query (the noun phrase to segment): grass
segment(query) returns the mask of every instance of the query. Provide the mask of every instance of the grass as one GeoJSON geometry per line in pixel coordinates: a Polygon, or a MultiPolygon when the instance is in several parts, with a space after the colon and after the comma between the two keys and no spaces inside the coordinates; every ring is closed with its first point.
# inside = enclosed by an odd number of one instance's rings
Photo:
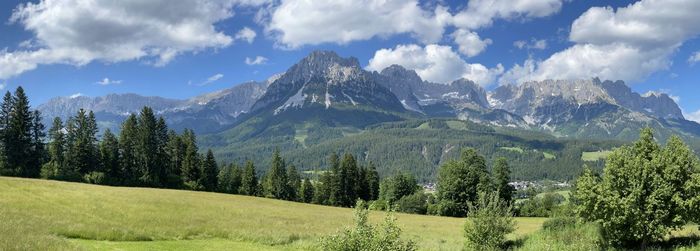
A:
{"type": "MultiPolygon", "coordinates": [[[[43,180],[0,177],[0,250],[220,250],[224,249],[243,250],[317,250],[316,242],[322,236],[335,232],[352,223],[352,209],[331,207],[236,195],[161,189],[113,187],[43,180]]],[[[420,250],[458,250],[462,248],[464,219],[456,218],[403,214],[396,214],[399,226],[404,230],[404,237],[416,241],[420,250]]],[[[537,231],[543,222],[544,218],[517,218],[518,229],[510,238],[516,239],[537,231]]],[[[384,217],[384,212],[372,212],[369,219],[376,223],[384,217]]]]}
{"type": "Polygon", "coordinates": [[[543,152],[544,158],[547,159],[556,159],[556,156],[554,154],[547,152],[543,152]]]}
{"type": "Polygon", "coordinates": [[[604,159],[612,152],[607,150],[605,151],[586,152],[582,152],[582,154],[581,159],[584,161],[597,161],[603,159],[604,159]]]}
{"type": "Polygon", "coordinates": [[[499,147],[499,148],[504,150],[516,152],[521,153],[525,152],[524,151],[522,148],[518,147],[499,147]]]}

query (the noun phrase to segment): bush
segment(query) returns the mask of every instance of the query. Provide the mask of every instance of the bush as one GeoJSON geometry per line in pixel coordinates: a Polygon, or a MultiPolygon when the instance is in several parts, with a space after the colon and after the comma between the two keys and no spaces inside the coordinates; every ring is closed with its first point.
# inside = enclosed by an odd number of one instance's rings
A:
{"type": "Polygon", "coordinates": [[[506,240],[505,236],[515,230],[515,224],[513,220],[511,207],[499,198],[498,193],[488,193],[490,194],[481,193],[476,206],[470,204],[469,207],[468,219],[465,225],[466,248],[470,250],[497,250],[505,248],[506,240]]]}
{"type": "Polygon", "coordinates": [[[105,182],[105,174],[102,172],[98,172],[94,171],[84,175],[84,179],[86,183],[95,184],[104,184],[105,182]]]}
{"type": "Polygon", "coordinates": [[[427,205],[428,197],[425,193],[421,192],[416,192],[416,193],[409,195],[401,197],[402,198],[395,202],[394,207],[396,211],[405,213],[420,214],[426,214],[427,210],[427,205]]]}
{"type": "Polygon", "coordinates": [[[351,229],[346,229],[341,233],[322,238],[320,245],[320,250],[337,251],[362,251],[366,250],[375,251],[410,251],[415,250],[415,244],[411,241],[405,241],[400,238],[401,230],[396,224],[396,220],[391,214],[387,214],[382,226],[376,227],[368,223],[368,211],[364,202],[358,201],[355,208],[355,227],[351,229]]]}
{"type": "Polygon", "coordinates": [[[551,217],[560,205],[567,200],[561,194],[553,193],[547,193],[540,197],[532,197],[519,204],[518,209],[518,216],[527,217],[551,217]]]}

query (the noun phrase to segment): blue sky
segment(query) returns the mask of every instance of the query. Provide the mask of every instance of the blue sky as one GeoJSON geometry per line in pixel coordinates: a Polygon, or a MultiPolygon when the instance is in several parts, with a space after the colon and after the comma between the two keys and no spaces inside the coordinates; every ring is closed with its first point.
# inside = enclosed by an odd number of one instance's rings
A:
{"type": "Polygon", "coordinates": [[[34,106],[54,97],[80,94],[90,96],[128,92],[174,98],[184,98],[224,88],[250,80],[263,80],[286,69],[314,49],[334,50],[343,56],[355,56],[368,70],[379,70],[395,62],[414,69],[426,80],[446,82],[466,76],[490,90],[501,84],[549,78],[572,79],[598,77],[603,79],[624,80],[637,92],[664,91],[677,98],[687,117],[700,120],[699,80],[700,76],[700,32],[699,1],[683,0],[598,1],[594,0],[511,0],[429,1],[407,0],[300,1],[296,0],[119,1],[99,0],[27,1],[5,0],[0,3],[0,80],[6,90],[21,85],[27,89],[34,106]]]}

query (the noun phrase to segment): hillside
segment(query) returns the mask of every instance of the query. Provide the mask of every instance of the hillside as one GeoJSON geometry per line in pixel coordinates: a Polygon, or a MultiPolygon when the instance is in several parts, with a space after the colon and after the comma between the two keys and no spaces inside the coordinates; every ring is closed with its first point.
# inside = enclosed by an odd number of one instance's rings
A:
{"type": "MultiPolygon", "coordinates": [[[[113,187],[30,179],[0,177],[0,250],[228,250],[306,250],[315,248],[314,244],[319,237],[336,231],[352,223],[352,210],[253,197],[222,194],[160,189],[113,187]]],[[[415,240],[421,250],[460,250],[463,244],[462,229],[464,220],[457,218],[401,214],[397,214],[399,226],[404,230],[404,236],[415,240]]],[[[518,226],[516,235],[521,236],[538,230],[543,218],[517,218],[518,226]]],[[[371,220],[377,222],[384,216],[382,212],[372,212],[371,220]]]]}

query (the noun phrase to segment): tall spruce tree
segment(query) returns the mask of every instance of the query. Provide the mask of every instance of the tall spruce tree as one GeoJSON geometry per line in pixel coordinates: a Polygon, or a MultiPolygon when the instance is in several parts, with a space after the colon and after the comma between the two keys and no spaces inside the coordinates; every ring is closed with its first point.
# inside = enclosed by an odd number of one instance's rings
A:
{"type": "Polygon", "coordinates": [[[379,196],[379,190],[380,178],[378,173],[374,164],[370,161],[368,165],[366,177],[368,189],[369,197],[368,201],[371,200],[376,200],[379,196]]]}
{"type": "Polygon", "coordinates": [[[79,171],[81,175],[89,174],[91,172],[96,171],[97,161],[96,157],[97,153],[96,139],[97,127],[94,115],[92,112],[87,113],[84,109],[80,109],[76,115],[76,116],[69,119],[67,127],[68,139],[68,144],[66,160],[67,164],[74,167],[79,171]]]}
{"type": "Polygon", "coordinates": [[[217,187],[217,181],[218,169],[216,161],[212,151],[210,148],[207,152],[205,159],[202,164],[202,168],[201,172],[202,174],[200,183],[205,191],[215,191],[217,187]]]}
{"type": "Polygon", "coordinates": [[[159,140],[157,120],[154,115],[153,110],[149,107],[143,107],[138,118],[138,140],[136,145],[137,161],[140,182],[144,185],[156,187],[161,187],[163,178],[160,176],[164,173],[160,170],[163,165],[159,149],[161,146],[159,140]]]}
{"type": "Polygon", "coordinates": [[[495,186],[499,194],[499,198],[505,202],[506,204],[510,204],[512,200],[512,196],[515,189],[509,184],[510,180],[510,169],[506,158],[502,157],[495,160],[493,171],[495,186]]]}
{"type": "Polygon", "coordinates": [[[294,165],[290,165],[287,170],[287,174],[288,182],[287,186],[288,192],[287,192],[289,201],[290,200],[297,201],[299,201],[301,196],[299,192],[301,188],[301,180],[300,175],[294,165]]]}
{"type": "Polygon", "coordinates": [[[32,114],[31,137],[31,152],[29,164],[32,173],[32,177],[38,177],[43,163],[46,162],[47,157],[47,153],[45,145],[44,139],[46,135],[45,130],[46,129],[42,121],[41,113],[37,110],[34,110],[32,114]]]}
{"type": "Polygon", "coordinates": [[[315,190],[314,186],[309,179],[304,179],[301,185],[299,193],[300,193],[300,201],[306,203],[310,203],[313,201],[315,194],[315,190]]]}
{"type": "Polygon", "coordinates": [[[48,149],[49,161],[42,166],[41,175],[42,178],[75,181],[79,181],[81,177],[77,170],[67,165],[65,161],[66,147],[66,136],[64,132],[64,126],[60,117],[55,117],[51,127],[49,130],[49,140],[48,149]]]}
{"type": "Polygon", "coordinates": [[[288,180],[285,161],[280,157],[279,150],[275,150],[273,154],[270,167],[265,177],[265,181],[263,185],[264,192],[266,197],[281,199],[285,200],[289,200],[289,195],[288,180]]]}
{"type": "Polygon", "coordinates": [[[241,179],[241,185],[239,190],[239,194],[248,195],[254,196],[258,194],[258,180],[254,164],[252,161],[248,160],[246,163],[241,179]]]}
{"type": "Polygon", "coordinates": [[[10,142],[10,135],[9,131],[10,119],[12,115],[12,111],[14,104],[14,100],[11,93],[7,91],[4,96],[1,104],[0,105],[0,175],[16,175],[15,171],[8,162],[8,151],[13,148],[9,146],[10,142]]]}
{"type": "Polygon", "coordinates": [[[183,181],[181,177],[182,174],[181,169],[184,157],[185,149],[186,147],[180,135],[178,135],[175,131],[171,130],[167,133],[168,140],[165,147],[165,153],[168,161],[163,162],[167,164],[166,171],[166,187],[177,188],[182,186],[183,181]]]}
{"type": "Polygon", "coordinates": [[[198,153],[198,148],[196,144],[196,138],[194,133],[192,130],[186,129],[183,133],[182,137],[183,143],[185,146],[185,151],[183,157],[181,170],[183,182],[186,187],[192,190],[199,190],[202,188],[199,182],[201,177],[200,166],[200,157],[198,153]]]}
{"type": "Polygon", "coordinates": [[[356,186],[358,174],[356,161],[353,155],[349,153],[345,153],[340,164],[339,184],[340,190],[340,196],[338,200],[340,206],[346,207],[350,207],[356,204],[357,196],[356,186]]]}
{"type": "Polygon", "coordinates": [[[32,126],[33,118],[30,109],[29,100],[21,86],[16,89],[13,99],[9,119],[9,123],[5,130],[7,141],[4,146],[6,151],[6,161],[8,166],[12,171],[16,175],[24,177],[38,177],[39,173],[39,168],[32,165],[32,126]]]}
{"type": "Polygon", "coordinates": [[[121,171],[119,160],[119,144],[118,140],[114,134],[107,128],[102,135],[102,139],[99,145],[99,153],[100,161],[102,169],[105,174],[107,180],[107,184],[112,184],[117,185],[122,179],[123,175],[121,171]]]}
{"type": "Polygon", "coordinates": [[[136,153],[138,137],[138,121],[136,115],[132,114],[122,123],[119,139],[120,159],[120,170],[122,174],[121,183],[127,185],[136,185],[138,182],[138,177],[136,173],[137,169],[137,153],[136,153]]]}
{"type": "Polygon", "coordinates": [[[340,161],[338,156],[334,151],[329,157],[329,167],[326,173],[326,179],[323,184],[324,186],[323,191],[327,194],[327,198],[324,204],[331,205],[341,205],[341,198],[343,197],[341,188],[340,179],[341,172],[340,165],[340,161]]]}
{"type": "Polygon", "coordinates": [[[218,191],[226,193],[237,194],[241,186],[241,181],[243,170],[236,164],[232,163],[221,168],[218,175],[218,191]]]}

